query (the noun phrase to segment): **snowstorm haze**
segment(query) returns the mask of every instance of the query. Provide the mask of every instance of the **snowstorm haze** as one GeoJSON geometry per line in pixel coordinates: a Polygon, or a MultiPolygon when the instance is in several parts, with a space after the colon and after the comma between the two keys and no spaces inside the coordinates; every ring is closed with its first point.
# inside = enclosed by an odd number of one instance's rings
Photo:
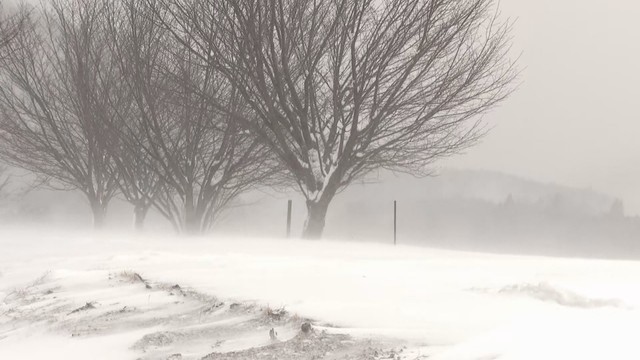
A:
{"type": "MultiPolygon", "coordinates": [[[[560,1],[548,0],[531,1],[519,0],[502,0],[499,5],[503,16],[515,20],[512,45],[513,56],[520,56],[521,73],[518,89],[499,107],[485,116],[491,129],[481,143],[461,155],[439,162],[440,166],[447,167],[485,169],[510,173],[544,182],[550,182],[583,188],[591,188],[611,194],[624,200],[626,213],[633,215],[640,215],[640,143],[640,121],[637,110],[640,69],[637,65],[640,54],[639,31],[637,21],[640,17],[640,3],[629,0],[564,0],[560,1]]],[[[37,0],[28,0],[36,5],[37,0]]]]}
{"type": "MultiPolygon", "coordinates": [[[[503,16],[515,20],[512,45],[513,56],[520,56],[521,74],[517,91],[498,108],[485,116],[491,129],[482,142],[462,155],[442,161],[439,165],[446,167],[486,169],[515,174],[544,182],[550,182],[583,188],[592,188],[622,198],[630,215],[640,215],[640,140],[640,123],[637,106],[640,69],[637,65],[640,54],[639,31],[637,21],[640,17],[640,2],[628,0],[542,0],[536,1],[514,0],[502,0],[499,5],[503,16]]],[[[36,5],[37,0],[28,0],[36,5]]]]}
{"type": "MultiPolygon", "coordinates": [[[[640,50],[635,22],[640,14],[640,5],[632,1],[530,1],[507,0],[499,2],[500,18],[514,22],[510,37],[510,57],[517,60],[519,75],[515,81],[513,94],[483,116],[488,133],[480,142],[456,155],[443,158],[430,165],[436,179],[411,180],[409,175],[375,171],[365,178],[365,185],[356,183],[337,195],[328,210],[327,233],[332,238],[388,238],[391,226],[386,203],[399,200],[401,209],[416,205],[419,214],[419,201],[441,197],[477,199],[498,205],[510,196],[529,204],[549,202],[565,193],[593,194],[601,200],[596,213],[605,215],[615,201],[621,200],[624,215],[631,217],[640,214],[640,191],[636,185],[640,180],[640,142],[636,141],[639,129],[636,107],[637,85],[640,81],[640,70],[636,65],[640,50]],[[372,221],[350,210],[355,206],[373,206],[377,208],[378,221],[372,221]],[[547,190],[530,193],[499,187],[509,177],[526,189],[543,188],[547,190]],[[438,194],[439,184],[452,180],[452,174],[457,174],[448,194],[438,194]],[[527,181],[537,185],[527,188],[527,181]]],[[[282,232],[282,213],[287,199],[294,199],[293,232],[298,234],[304,221],[304,197],[290,188],[274,190],[263,189],[243,194],[217,222],[220,230],[245,234],[279,236],[282,232]]],[[[78,222],[91,226],[80,195],[70,196],[67,192],[42,196],[64,199],[52,210],[55,221],[70,224],[78,222]]],[[[110,228],[126,227],[131,218],[128,205],[116,199],[110,212],[106,222],[110,228]]],[[[416,219],[401,219],[400,233],[411,239],[437,236],[421,228],[419,215],[416,219]]],[[[152,208],[149,220],[153,228],[170,229],[152,208]]],[[[49,201],[38,198],[37,192],[26,197],[36,208],[49,201]]]]}
{"type": "Polygon", "coordinates": [[[0,359],[41,360],[247,360],[424,360],[561,360],[640,359],[640,154],[638,100],[640,77],[640,1],[623,0],[26,0],[28,11],[18,11],[18,0],[0,1],[0,359]]]}
{"type": "Polygon", "coordinates": [[[466,155],[453,158],[444,163],[452,166],[491,169],[512,173],[538,180],[603,191],[624,199],[627,211],[634,216],[640,213],[640,169],[637,165],[640,161],[640,124],[637,110],[640,69],[637,65],[640,54],[639,30],[637,20],[640,16],[640,2],[624,0],[600,1],[555,1],[551,0],[529,1],[502,0],[500,4],[504,15],[516,19],[513,35],[513,53],[521,55],[522,74],[519,88],[502,106],[486,116],[494,127],[481,144],[468,151],[466,155]]]}

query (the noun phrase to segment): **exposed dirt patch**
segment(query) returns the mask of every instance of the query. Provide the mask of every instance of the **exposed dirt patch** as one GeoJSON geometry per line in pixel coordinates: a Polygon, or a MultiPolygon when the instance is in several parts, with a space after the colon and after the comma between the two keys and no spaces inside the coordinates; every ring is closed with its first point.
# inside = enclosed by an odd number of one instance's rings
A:
{"type": "Polygon", "coordinates": [[[93,309],[95,309],[95,303],[91,302],[88,302],[83,306],[76,309],[75,309],[68,314],[71,315],[79,312],[86,311],[93,309]]]}
{"type": "Polygon", "coordinates": [[[218,352],[213,352],[202,358],[202,360],[238,360],[242,359],[251,360],[296,360],[300,359],[323,360],[366,360],[399,359],[402,351],[390,350],[383,350],[380,345],[371,341],[355,340],[346,335],[313,331],[307,334],[302,332],[290,340],[284,341],[274,341],[269,345],[261,347],[255,347],[240,351],[222,353],[218,352]]]}

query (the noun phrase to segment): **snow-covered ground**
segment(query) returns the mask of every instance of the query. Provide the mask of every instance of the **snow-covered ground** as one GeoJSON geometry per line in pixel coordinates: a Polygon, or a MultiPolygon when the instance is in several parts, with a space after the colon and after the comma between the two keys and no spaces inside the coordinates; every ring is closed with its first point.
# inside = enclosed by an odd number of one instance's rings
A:
{"type": "MultiPolygon", "coordinates": [[[[260,332],[238,332],[235,340],[225,336],[231,345],[223,352],[242,348],[242,337],[253,337],[251,344],[261,346],[265,332],[255,318],[230,318],[222,314],[189,316],[198,305],[192,300],[176,301],[169,289],[155,284],[179,284],[183,288],[228,303],[253,304],[274,309],[284,307],[288,313],[313,320],[316,327],[337,327],[356,338],[377,339],[405,344],[404,359],[524,359],[640,359],[637,337],[640,332],[640,262],[547,258],[469,253],[379,244],[292,240],[211,238],[174,238],[169,236],[93,235],[50,231],[0,230],[0,359],[135,359],[141,356],[141,347],[133,346],[152,331],[163,331],[178,321],[192,329],[228,321],[238,321],[256,325],[260,332]],[[137,315],[138,325],[104,333],[90,329],[101,327],[100,323],[80,325],[69,312],[53,318],[43,314],[55,304],[74,310],[93,301],[103,314],[118,314],[133,308],[146,310],[137,315]],[[155,283],[147,293],[139,284],[123,282],[121,278],[136,273],[155,283]],[[36,304],[15,301],[19,296],[28,297],[30,289],[48,292],[36,304]]],[[[291,338],[295,329],[284,326],[280,337],[291,338]]],[[[208,353],[195,342],[193,352],[203,356],[208,353]]]]}

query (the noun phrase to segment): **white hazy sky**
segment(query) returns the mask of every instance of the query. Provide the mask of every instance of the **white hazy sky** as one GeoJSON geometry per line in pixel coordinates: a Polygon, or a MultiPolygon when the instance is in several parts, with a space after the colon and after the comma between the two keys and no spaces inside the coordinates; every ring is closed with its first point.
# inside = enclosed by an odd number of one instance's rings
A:
{"type": "Polygon", "coordinates": [[[501,8],[504,15],[516,19],[513,42],[516,53],[522,52],[520,64],[523,69],[519,90],[498,109],[486,116],[494,128],[481,144],[469,150],[467,154],[444,161],[444,165],[498,170],[545,181],[580,187],[589,187],[623,198],[628,214],[640,214],[640,124],[638,90],[640,81],[640,2],[633,0],[501,0],[501,8]]]}

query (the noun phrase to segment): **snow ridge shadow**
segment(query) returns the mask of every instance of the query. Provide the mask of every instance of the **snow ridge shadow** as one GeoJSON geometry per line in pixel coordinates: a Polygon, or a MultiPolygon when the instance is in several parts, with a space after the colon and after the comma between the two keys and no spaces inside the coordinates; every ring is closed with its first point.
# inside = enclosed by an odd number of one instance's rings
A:
{"type": "Polygon", "coordinates": [[[475,288],[470,291],[485,293],[495,293],[505,295],[515,295],[526,296],[538,300],[546,302],[551,302],[563,306],[590,309],[594,308],[609,307],[625,307],[624,303],[618,299],[593,298],[578,294],[569,290],[557,288],[545,282],[534,284],[528,283],[507,285],[495,291],[488,289],[481,289],[475,288]]]}

